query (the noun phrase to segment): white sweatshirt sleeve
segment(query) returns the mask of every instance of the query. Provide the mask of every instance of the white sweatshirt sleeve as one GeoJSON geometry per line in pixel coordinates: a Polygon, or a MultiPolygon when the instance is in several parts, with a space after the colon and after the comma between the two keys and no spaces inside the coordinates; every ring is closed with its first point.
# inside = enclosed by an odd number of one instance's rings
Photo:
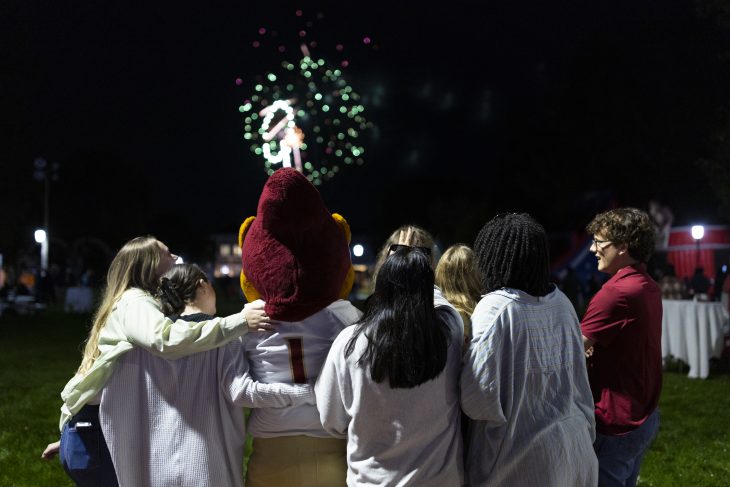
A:
{"type": "Polygon", "coordinates": [[[248,332],[247,322],[242,312],[223,318],[216,318],[201,322],[173,321],[165,317],[158,304],[151,295],[139,289],[134,288],[126,291],[115,305],[99,335],[99,349],[100,353],[89,370],[83,374],[76,374],[65,386],[60,396],[64,403],[61,409],[60,428],[92,398],[99,393],[110,376],[119,357],[135,346],[145,349],[155,354],[172,360],[198,352],[214,349],[248,332]]]}
{"type": "Polygon", "coordinates": [[[472,314],[473,337],[464,360],[461,376],[461,406],[464,413],[472,419],[492,422],[496,424],[506,424],[506,418],[501,406],[501,399],[502,387],[510,387],[501,383],[502,367],[504,362],[502,354],[506,354],[504,340],[509,338],[504,336],[499,322],[504,309],[498,305],[493,307],[483,299],[472,314]]]}
{"type": "MultiPolygon", "coordinates": [[[[117,327],[119,334],[124,336],[128,342],[168,359],[175,359],[194,353],[216,348],[248,332],[247,323],[242,311],[227,317],[198,322],[189,322],[182,320],[173,321],[163,315],[156,301],[146,292],[122,298],[110,316],[107,325],[117,327]]],[[[100,348],[104,345],[100,341],[100,348]]]]}
{"type": "Polygon", "coordinates": [[[347,408],[352,402],[352,387],[344,358],[344,349],[349,341],[354,327],[348,327],[339,334],[332,346],[315,385],[315,395],[321,423],[325,431],[338,438],[346,438],[351,418],[347,408]]]}
{"type": "Polygon", "coordinates": [[[245,355],[245,349],[241,338],[225,347],[220,355],[221,379],[221,388],[228,401],[237,406],[252,408],[260,408],[264,407],[279,408],[304,404],[315,404],[314,388],[309,384],[262,383],[254,380],[249,373],[249,367],[245,355]]]}

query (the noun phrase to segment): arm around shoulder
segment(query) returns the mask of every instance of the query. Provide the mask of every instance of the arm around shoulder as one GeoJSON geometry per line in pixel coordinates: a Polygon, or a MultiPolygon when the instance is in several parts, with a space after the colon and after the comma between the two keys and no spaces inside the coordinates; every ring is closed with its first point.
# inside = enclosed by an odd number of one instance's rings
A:
{"type": "Polygon", "coordinates": [[[245,313],[246,309],[233,315],[199,322],[190,322],[182,320],[173,321],[163,315],[154,299],[148,294],[120,304],[112,313],[109,320],[121,328],[119,332],[132,344],[146,349],[153,353],[171,359],[179,358],[194,353],[209,350],[220,346],[248,332],[248,324],[245,313]]]}
{"type": "Polygon", "coordinates": [[[270,407],[277,408],[316,403],[313,388],[310,384],[265,383],[257,381],[250,375],[243,343],[240,339],[226,346],[221,358],[221,363],[223,368],[222,379],[222,388],[227,394],[229,401],[236,406],[252,408],[270,407]]]}

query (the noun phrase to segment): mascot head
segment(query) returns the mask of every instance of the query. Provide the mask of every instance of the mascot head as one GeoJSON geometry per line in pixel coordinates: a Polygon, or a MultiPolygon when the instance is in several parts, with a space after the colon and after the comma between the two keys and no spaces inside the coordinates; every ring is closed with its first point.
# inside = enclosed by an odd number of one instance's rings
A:
{"type": "Polygon", "coordinates": [[[275,172],[267,181],[260,197],[256,216],[247,218],[240,227],[239,242],[242,252],[241,288],[249,302],[261,298],[266,302],[265,311],[273,319],[283,321],[299,321],[326,307],[334,301],[348,296],[354,282],[354,273],[349,254],[350,229],[344,217],[329,212],[316,188],[300,173],[292,168],[283,168],[275,172]]]}

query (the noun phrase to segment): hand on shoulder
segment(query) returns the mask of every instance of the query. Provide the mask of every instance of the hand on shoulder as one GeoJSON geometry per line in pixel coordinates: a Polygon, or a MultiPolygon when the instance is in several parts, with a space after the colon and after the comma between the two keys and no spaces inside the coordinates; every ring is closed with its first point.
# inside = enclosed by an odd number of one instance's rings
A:
{"type": "Polygon", "coordinates": [[[270,319],[264,309],[265,304],[263,300],[257,300],[250,303],[248,303],[244,306],[243,313],[248,325],[250,331],[264,330],[271,331],[275,329],[275,326],[271,324],[270,319]]]}

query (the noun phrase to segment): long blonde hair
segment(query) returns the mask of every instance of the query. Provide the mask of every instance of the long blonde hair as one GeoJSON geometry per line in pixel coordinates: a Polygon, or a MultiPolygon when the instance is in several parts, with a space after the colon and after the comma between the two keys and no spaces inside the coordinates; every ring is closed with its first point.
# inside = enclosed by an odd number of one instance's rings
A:
{"type": "Polygon", "coordinates": [[[388,238],[378,253],[373,273],[373,279],[375,280],[380,269],[389,255],[390,246],[398,243],[402,233],[412,233],[412,238],[408,245],[426,247],[431,249],[431,254],[430,258],[432,267],[434,266],[435,250],[435,245],[434,240],[430,233],[418,226],[408,224],[400,227],[393,232],[388,238]]]}
{"type": "MultiPolygon", "coordinates": [[[[456,244],[446,250],[439,261],[435,273],[435,282],[441,289],[445,298],[459,311],[463,318],[471,316],[478,301],[483,293],[484,286],[481,274],[475,263],[474,253],[471,248],[463,244],[456,244]]],[[[467,320],[464,319],[465,325],[468,325],[467,320]]]]}
{"type": "Polygon", "coordinates": [[[107,275],[107,280],[100,306],[96,312],[90,332],[84,349],[82,361],[77,373],[84,374],[89,370],[100,353],[98,345],[100,331],[105,325],[114,305],[120,298],[125,291],[131,288],[139,288],[153,295],[158,285],[157,269],[161,258],[161,250],[157,239],[152,236],[144,236],[132,239],[122,247],[111,262],[107,275]]]}

